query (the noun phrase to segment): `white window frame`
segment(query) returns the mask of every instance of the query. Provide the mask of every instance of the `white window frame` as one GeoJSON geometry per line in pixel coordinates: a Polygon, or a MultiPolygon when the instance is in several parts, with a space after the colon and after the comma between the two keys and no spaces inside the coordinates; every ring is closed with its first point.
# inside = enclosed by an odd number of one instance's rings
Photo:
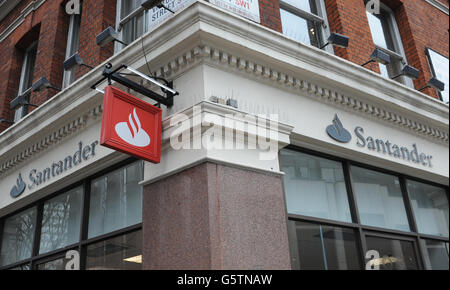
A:
{"type": "MultiPolygon", "coordinates": [[[[32,50],[37,49],[37,41],[35,41],[27,48],[24,54],[22,65],[20,80],[19,85],[18,96],[24,96],[28,101],[31,94],[31,86],[27,88],[25,86],[26,79],[28,72],[30,69],[28,61],[29,55],[32,50]]],[[[23,118],[28,112],[28,105],[21,105],[13,109],[15,110],[14,117],[14,122],[16,122],[23,118]]],[[[34,73],[35,62],[33,65],[33,75],[34,73]]]]}
{"type": "MultiPolygon", "coordinates": [[[[380,12],[384,12],[387,16],[387,24],[389,29],[389,33],[392,39],[392,44],[394,47],[395,51],[385,48],[375,44],[376,48],[390,55],[391,59],[391,64],[389,65],[394,65],[396,70],[400,73],[404,66],[408,64],[405,52],[403,46],[401,37],[393,10],[386,5],[380,1],[380,12]]],[[[399,76],[396,80],[401,83],[411,88],[414,88],[414,83],[410,78],[403,76],[399,76]]],[[[391,78],[396,76],[388,76],[391,78]]]]}
{"type": "MultiPolygon", "coordinates": [[[[279,0],[280,8],[296,15],[304,19],[312,21],[317,23],[317,26],[321,28],[319,42],[320,40],[320,45],[326,44],[329,36],[330,36],[329,23],[327,17],[326,7],[324,1],[325,0],[314,0],[317,10],[318,15],[316,15],[307,11],[302,10],[282,0],[279,0]]],[[[330,53],[334,55],[334,50],[333,46],[329,45],[323,49],[330,53]]],[[[302,0],[300,1],[306,1],[302,0]]]]}
{"type": "MultiPolygon", "coordinates": [[[[122,40],[124,40],[124,33],[123,26],[139,14],[143,12],[143,22],[142,20],[143,25],[142,30],[143,28],[143,32],[145,35],[147,24],[147,11],[144,7],[140,6],[130,13],[122,19],[121,15],[122,13],[122,4],[123,0],[117,0],[116,7],[116,25],[115,30],[119,33],[118,37],[122,40]]],[[[115,53],[116,53],[121,50],[126,46],[120,43],[116,42],[115,41],[114,48],[115,53]]]]}
{"type": "MultiPolygon", "coordinates": [[[[70,19],[68,33],[66,51],[65,58],[66,60],[76,53],[78,53],[79,46],[79,32],[78,35],[78,39],[75,39],[74,36],[75,27],[77,18],[81,18],[81,15],[82,14],[72,14],[71,16],[70,14],[70,19]],[[78,43],[76,51],[73,54],[71,51],[72,45],[73,47],[74,42],[78,43]]],[[[65,88],[69,86],[75,79],[73,75],[75,75],[77,71],[77,66],[73,66],[70,70],[64,70],[63,77],[62,88],[65,88]]],[[[81,20],[77,23],[81,25],[81,20]]],[[[79,26],[78,31],[80,31],[80,27],[79,26]]]]}

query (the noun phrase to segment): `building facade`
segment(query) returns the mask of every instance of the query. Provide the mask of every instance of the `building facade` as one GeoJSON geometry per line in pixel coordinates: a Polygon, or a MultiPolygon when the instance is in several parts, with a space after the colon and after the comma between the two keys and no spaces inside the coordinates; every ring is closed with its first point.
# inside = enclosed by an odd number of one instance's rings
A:
{"type": "MultiPolygon", "coordinates": [[[[449,113],[448,100],[449,6],[448,0],[300,0],[209,0],[164,0],[166,8],[144,8],[141,0],[64,1],[60,0],[0,0],[0,269],[315,269],[319,270],[398,269],[448,269],[449,265],[449,113]],[[165,78],[179,93],[170,107],[163,106],[161,162],[154,165],[100,145],[105,81],[93,89],[108,62],[114,67],[124,64],[154,78],[165,78]],[[96,37],[111,25],[120,41],[97,45],[96,37]],[[334,33],[348,37],[348,45],[326,44],[334,33]],[[404,72],[407,65],[420,72],[414,78],[404,72]],[[372,57],[375,51],[389,57],[389,63],[372,57]],[[43,77],[49,82],[39,87],[43,77]]],[[[146,88],[162,92],[149,81],[131,74],[125,75],[146,88]]],[[[112,85],[150,103],[154,101],[114,81],[112,85]]]]}

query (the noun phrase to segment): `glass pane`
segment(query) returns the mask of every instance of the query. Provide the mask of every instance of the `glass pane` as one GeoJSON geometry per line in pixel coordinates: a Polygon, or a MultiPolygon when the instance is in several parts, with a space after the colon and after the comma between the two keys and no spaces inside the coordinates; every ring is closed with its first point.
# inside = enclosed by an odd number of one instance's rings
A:
{"type": "Polygon", "coordinates": [[[366,237],[367,247],[368,251],[374,250],[379,253],[379,257],[371,261],[374,265],[379,265],[379,270],[419,270],[413,242],[396,240],[376,237],[366,237]]]}
{"type": "Polygon", "coordinates": [[[427,269],[436,270],[449,270],[449,257],[447,249],[446,243],[437,241],[427,240],[421,240],[422,245],[426,252],[427,253],[424,258],[427,269]]]}
{"type": "Polygon", "coordinates": [[[38,265],[38,270],[66,270],[66,264],[68,261],[68,259],[62,258],[58,258],[60,259],[55,259],[55,260],[44,263],[38,265]]]}
{"type": "Polygon", "coordinates": [[[410,231],[410,227],[408,221],[399,180],[394,176],[354,166],[351,169],[352,180],[361,220],[361,224],[372,226],[405,231],[410,231]]]}
{"type": "Polygon", "coordinates": [[[2,238],[2,243],[0,261],[0,265],[3,266],[21,261],[31,257],[34,237],[36,218],[36,208],[31,208],[5,220],[2,238]]]}
{"type": "Polygon", "coordinates": [[[138,231],[132,233],[97,243],[87,247],[87,253],[86,270],[140,270],[142,267],[142,231],[138,231]]]}
{"type": "Polygon", "coordinates": [[[282,150],[280,154],[281,169],[285,174],[284,179],[287,207],[289,213],[343,221],[348,222],[352,222],[350,211],[342,164],[341,163],[289,150],[282,150]]]}
{"type": "Polygon", "coordinates": [[[79,241],[80,236],[81,214],[82,204],[83,188],[79,187],[56,197],[50,200],[44,204],[40,245],[40,253],[45,253],[71,245],[79,241]]]}
{"type": "Polygon", "coordinates": [[[313,224],[295,221],[289,221],[289,226],[291,249],[292,264],[294,269],[309,270],[356,270],[361,269],[360,258],[355,234],[353,230],[342,228],[313,224]]]}
{"type": "Polygon", "coordinates": [[[280,8],[280,12],[282,24],[283,34],[299,42],[315,46],[319,46],[318,42],[319,36],[319,31],[312,21],[309,21],[285,10],[281,9],[280,8]]]}
{"type": "Polygon", "coordinates": [[[140,223],[142,220],[142,187],[138,184],[142,178],[142,163],[138,162],[123,168],[115,171],[92,181],[91,188],[89,223],[89,238],[101,235],[133,225],[140,223]]]}
{"type": "Polygon", "coordinates": [[[8,270],[18,270],[16,271],[23,270],[30,270],[30,266],[29,264],[25,264],[25,265],[18,266],[10,269],[8,270]]]}
{"type": "Polygon", "coordinates": [[[407,183],[407,187],[410,197],[419,232],[425,234],[447,237],[449,236],[449,205],[447,195],[444,189],[426,184],[408,180],[407,183]]]}
{"type": "Polygon", "coordinates": [[[439,80],[445,83],[445,89],[440,94],[443,102],[447,104],[449,103],[449,91],[450,87],[449,78],[449,59],[446,57],[430,49],[427,49],[429,55],[430,61],[433,67],[435,77],[439,80]]]}

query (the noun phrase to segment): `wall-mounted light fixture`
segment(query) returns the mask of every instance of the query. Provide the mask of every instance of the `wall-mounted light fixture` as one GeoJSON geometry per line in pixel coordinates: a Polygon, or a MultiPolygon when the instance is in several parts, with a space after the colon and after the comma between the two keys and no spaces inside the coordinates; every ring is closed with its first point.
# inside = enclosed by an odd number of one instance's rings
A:
{"type": "Polygon", "coordinates": [[[322,49],[331,44],[335,46],[343,48],[347,48],[348,47],[349,39],[348,37],[334,32],[329,36],[327,43],[321,47],[319,48],[322,49]]]}
{"type": "Polygon", "coordinates": [[[97,34],[96,41],[98,46],[103,47],[111,42],[118,42],[126,46],[129,45],[117,38],[117,34],[118,34],[115,30],[115,29],[110,26],[107,28],[102,32],[98,35],[97,34]]]}
{"type": "Polygon", "coordinates": [[[64,62],[63,67],[64,65],[64,70],[68,70],[75,66],[75,65],[84,66],[90,69],[93,69],[93,67],[84,63],[83,59],[76,53],[70,57],[65,61],[64,62]]]}
{"type": "Polygon", "coordinates": [[[51,88],[56,90],[61,91],[61,89],[52,85],[45,77],[43,77],[37,81],[34,84],[33,82],[32,89],[33,91],[38,92],[42,90],[43,89],[51,88]]]}
{"type": "Polygon", "coordinates": [[[418,90],[419,91],[421,91],[425,89],[426,88],[430,88],[430,87],[435,89],[440,92],[441,92],[445,90],[445,84],[437,79],[438,78],[432,77],[428,82],[426,86],[418,90]]]}
{"type": "Polygon", "coordinates": [[[163,8],[174,14],[175,12],[173,11],[163,4],[163,0],[146,0],[140,5],[143,7],[148,10],[153,8],[155,7],[159,8],[163,8]]]}
{"type": "Polygon", "coordinates": [[[3,123],[13,124],[16,122],[9,120],[8,120],[1,118],[0,119],[0,123],[5,122],[3,123]]]}
{"type": "Polygon", "coordinates": [[[410,78],[413,79],[417,79],[419,76],[419,71],[415,68],[411,66],[407,65],[402,69],[402,72],[398,75],[390,79],[392,79],[393,80],[401,76],[405,76],[410,78]]]}
{"type": "Polygon", "coordinates": [[[22,94],[10,102],[10,107],[11,109],[15,109],[20,106],[28,106],[37,107],[39,106],[29,103],[29,101],[27,99],[25,94],[22,94]]]}
{"type": "Polygon", "coordinates": [[[377,62],[382,64],[384,65],[388,65],[390,62],[390,55],[384,52],[379,49],[375,49],[370,58],[370,60],[360,66],[364,66],[368,64],[373,62],[377,62]]]}

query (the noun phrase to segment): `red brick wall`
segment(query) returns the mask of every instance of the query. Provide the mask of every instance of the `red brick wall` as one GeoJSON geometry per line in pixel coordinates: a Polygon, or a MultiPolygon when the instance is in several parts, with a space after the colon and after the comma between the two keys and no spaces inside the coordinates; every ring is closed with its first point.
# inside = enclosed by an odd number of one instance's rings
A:
{"type": "MultiPolygon", "coordinates": [[[[19,85],[23,54],[23,50],[34,40],[38,40],[37,56],[33,78],[33,83],[42,77],[46,77],[54,86],[61,87],[63,75],[63,62],[65,58],[68,31],[69,17],[65,11],[65,4],[68,0],[48,0],[36,10],[28,15],[23,23],[18,27],[4,40],[0,44],[0,118],[12,120],[15,114],[10,108],[10,102],[17,96],[19,85]]],[[[96,36],[108,26],[115,26],[116,6],[116,0],[83,0],[83,6],[80,36],[79,55],[89,64],[95,66],[102,62],[113,54],[113,44],[101,49],[96,44],[96,36]]],[[[0,31],[4,31],[13,21],[17,19],[22,11],[33,0],[23,0],[0,22],[0,31]]],[[[41,92],[33,92],[30,98],[31,103],[40,105],[55,95],[58,92],[50,88],[41,92]]],[[[4,123],[0,123],[0,133],[11,125],[4,123]]],[[[85,68],[77,73],[77,78],[88,71],[85,68]]]]}
{"type": "MultiPolygon", "coordinates": [[[[402,40],[408,63],[418,69],[421,73],[419,79],[414,82],[416,89],[422,88],[431,77],[432,73],[426,55],[426,46],[448,57],[449,53],[449,16],[435,7],[424,1],[412,0],[381,0],[394,11],[397,23],[402,40]]],[[[361,64],[368,60],[375,47],[372,38],[363,0],[324,0],[331,32],[337,32],[350,37],[349,48],[335,48],[335,54],[357,64],[361,64]]],[[[281,32],[281,24],[278,20],[279,15],[273,11],[279,8],[279,0],[260,0],[261,24],[281,32]]],[[[379,65],[374,63],[366,66],[373,71],[379,72],[379,65]]],[[[437,98],[436,90],[428,89],[423,92],[437,98]]],[[[448,6],[449,0],[440,0],[448,6]]]]}

